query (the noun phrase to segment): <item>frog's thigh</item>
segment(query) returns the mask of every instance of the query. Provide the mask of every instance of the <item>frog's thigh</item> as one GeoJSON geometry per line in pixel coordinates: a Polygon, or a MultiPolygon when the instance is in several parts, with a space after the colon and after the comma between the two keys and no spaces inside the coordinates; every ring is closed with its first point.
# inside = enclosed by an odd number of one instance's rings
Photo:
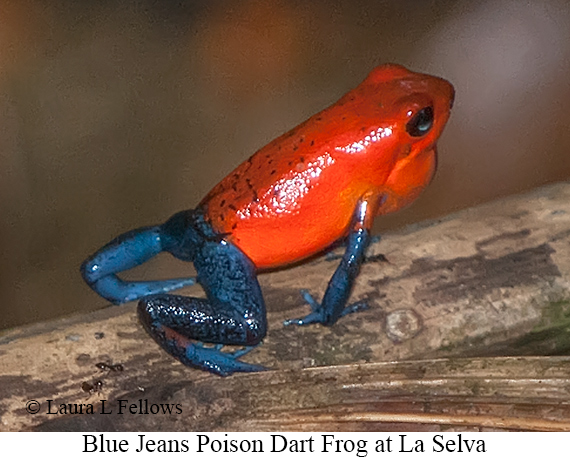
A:
{"type": "Polygon", "coordinates": [[[162,345],[161,338],[152,331],[164,326],[186,337],[204,342],[227,344],[254,345],[260,342],[266,332],[266,312],[254,265],[244,253],[232,244],[223,241],[205,241],[198,251],[193,263],[198,273],[198,281],[206,291],[207,299],[175,295],[162,294],[146,298],[139,303],[139,312],[142,322],[154,338],[162,345]]]}

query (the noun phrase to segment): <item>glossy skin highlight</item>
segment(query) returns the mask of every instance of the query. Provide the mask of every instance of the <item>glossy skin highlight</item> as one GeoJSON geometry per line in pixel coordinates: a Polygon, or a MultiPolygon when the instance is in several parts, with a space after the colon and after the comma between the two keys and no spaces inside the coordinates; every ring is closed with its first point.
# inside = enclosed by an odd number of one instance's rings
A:
{"type": "Polygon", "coordinates": [[[436,167],[436,153],[435,144],[448,118],[453,89],[445,80],[410,72],[401,66],[390,65],[376,68],[361,84],[330,107],[265,146],[213,188],[200,204],[205,210],[206,218],[219,233],[229,233],[227,239],[243,250],[258,268],[279,267],[317,253],[347,234],[353,211],[360,198],[365,195],[387,195],[387,201],[376,210],[376,215],[395,211],[411,203],[430,182],[436,167]],[[405,130],[406,123],[417,110],[428,105],[435,107],[434,126],[425,137],[413,138],[405,130]]]}
{"type": "Polygon", "coordinates": [[[318,303],[306,291],[303,295],[313,310],[305,318],[287,321],[285,325],[319,323],[331,325],[342,316],[365,308],[365,304],[346,305],[370,238],[370,230],[375,216],[399,210],[413,201],[429,183],[436,169],[436,143],[449,117],[454,95],[453,86],[443,79],[409,71],[400,65],[383,65],[373,70],[365,80],[336,103],[270,143],[239,166],[208,193],[196,209],[180,212],[161,225],[142,228],[121,235],[86,260],[82,266],[83,277],[95,291],[116,304],[140,298],[139,314],[145,328],[165,350],[187,365],[224,375],[239,371],[257,371],[264,368],[237,360],[250,348],[229,353],[220,350],[223,344],[255,346],[266,334],[265,306],[255,272],[263,269],[281,267],[319,253],[340,239],[347,239],[346,251],[327,288],[322,302],[318,303]],[[193,262],[198,274],[197,280],[207,292],[206,300],[167,293],[194,283],[194,278],[139,282],[121,281],[116,274],[142,263],[160,252],[168,252],[180,259],[193,262]],[[221,346],[205,348],[199,342],[215,343],[221,346]]]}

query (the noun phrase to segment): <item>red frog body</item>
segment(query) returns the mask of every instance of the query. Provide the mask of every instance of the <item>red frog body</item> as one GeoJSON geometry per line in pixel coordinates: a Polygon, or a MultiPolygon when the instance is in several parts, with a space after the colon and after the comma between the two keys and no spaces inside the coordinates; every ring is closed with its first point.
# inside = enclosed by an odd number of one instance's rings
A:
{"type": "Polygon", "coordinates": [[[373,70],[365,80],[336,103],[270,143],[239,166],[208,193],[196,209],[181,211],[162,224],[136,229],[120,235],[87,259],[81,266],[82,275],[89,286],[103,297],[116,304],[139,299],[138,312],[144,327],[160,346],[184,364],[224,376],[237,372],[260,371],[265,367],[238,360],[262,340],[267,330],[265,302],[257,279],[258,270],[280,267],[302,260],[323,250],[340,240],[345,240],[346,249],[325,291],[322,301],[318,302],[306,290],[301,293],[312,311],[303,318],[286,320],[284,325],[333,324],[341,317],[367,308],[365,301],[347,305],[353,285],[371,239],[370,231],[375,216],[399,210],[413,201],[429,183],[436,169],[436,143],[449,117],[454,97],[453,86],[441,78],[412,72],[399,65],[383,65],[373,70]],[[182,260],[193,262],[198,277],[145,281],[124,281],[117,274],[143,263],[161,252],[167,252],[182,260]],[[207,298],[170,294],[175,290],[197,283],[203,287],[207,298]],[[221,351],[222,345],[246,346],[233,352],[221,351]],[[213,347],[204,347],[203,342],[217,344],[213,347]]]}
{"type": "Polygon", "coordinates": [[[436,169],[436,141],[448,119],[453,98],[453,88],[447,81],[430,75],[414,73],[398,65],[384,65],[374,69],[364,81],[334,104],[268,144],[239,166],[208,193],[199,205],[204,208],[206,219],[218,233],[222,233],[248,256],[258,268],[274,268],[298,261],[319,252],[346,235],[357,203],[364,196],[384,196],[382,203],[377,205],[375,216],[398,210],[412,202],[430,182],[436,169]],[[406,129],[407,124],[419,110],[427,106],[433,109],[433,125],[425,136],[412,136],[406,129]]]}

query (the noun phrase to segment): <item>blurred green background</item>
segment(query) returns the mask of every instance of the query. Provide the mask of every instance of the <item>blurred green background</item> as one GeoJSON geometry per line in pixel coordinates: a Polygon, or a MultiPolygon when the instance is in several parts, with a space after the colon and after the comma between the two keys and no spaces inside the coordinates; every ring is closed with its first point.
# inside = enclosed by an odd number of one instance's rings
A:
{"type": "MultiPolygon", "coordinates": [[[[212,186],[260,147],[333,102],[358,83],[379,63],[396,62],[418,71],[436,74],[454,82],[457,94],[451,120],[439,144],[439,169],[433,184],[414,205],[398,214],[377,220],[377,232],[449,212],[570,176],[570,7],[568,2],[553,0],[522,2],[511,0],[476,1],[297,1],[263,0],[225,1],[80,1],[0,0],[0,273],[0,329],[109,305],[84,284],[77,270],[83,259],[115,236],[136,227],[159,223],[177,211],[195,206],[212,186]]],[[[188,275],[189,265],[162,258],[136,269],[135,276],[150,278],[188,275]]]]}

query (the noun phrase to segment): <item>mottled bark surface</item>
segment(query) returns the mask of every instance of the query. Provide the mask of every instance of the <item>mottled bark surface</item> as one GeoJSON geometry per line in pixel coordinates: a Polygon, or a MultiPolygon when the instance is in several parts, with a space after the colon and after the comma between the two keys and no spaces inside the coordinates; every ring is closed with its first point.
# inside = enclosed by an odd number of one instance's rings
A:
{"type": "Polygon", "coordinates": [[[0,430],[295,430],[437,430],[451,427],[465,429],[570,429],[569,387],[570,359],[554,356],[568,353],[570,322],[570,183],[561,183],[471,209],[383,236],[370,250],[351,299],[368,301],[370,310],[345,317],[334,326],[282,327],[283,319],[302,316],[307,311],[298,290],[306,287],[320,298],[338,262],[321,258],[291,269],[263,275],[261,281],[268,307],[270,328],[265,343],[243,359],[277,370],[225,379],[186,368],[161,351],[145,333],[137,321],[134,304],[4,332],[0,337],[0,430]],[[131,404],[180,404],[181,413],[117,414],[120,398],[131,404]],[[47,414],[50,399],[54,411],[62,404],[94,404],[94,414],[47,414]],[[99,362],[122,363],[124,371],[105,374],[94,365],[99,362]],[[82,390],[83,383],[93,384],[101,379],[103,391],[90,394],[82,390]],[[24,408],[29,400],[37,400],[42,408],[38,414],[28,414],[24,408]],[[115,414],[98,414],[102,399],[115,414]],[[518,356],[496,359],[492,356],[518,356]]]}

